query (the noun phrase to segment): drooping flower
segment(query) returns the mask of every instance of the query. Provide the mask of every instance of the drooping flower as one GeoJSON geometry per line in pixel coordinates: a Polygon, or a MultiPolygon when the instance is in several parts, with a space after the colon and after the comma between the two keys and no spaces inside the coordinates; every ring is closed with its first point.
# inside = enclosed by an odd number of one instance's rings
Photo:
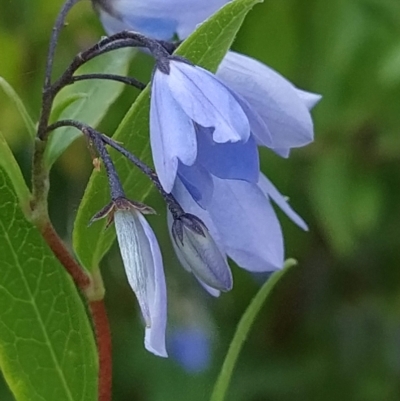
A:
{"type": "Polygon", "coordinates": [[[161,252],[154,233],[141,212],[147,213],[152,212],[150,208],[124,198],[117,198],[94,216],[93,221],[107,216],[110,221],[114,221],[120,251],[128,281],[137,298],[145,324],[145,348],[156,355],[166,357],[165,338],[167,311],[166,287],[161,252]]]}
{"type": "MultiPolygon", "coordinates": [[[[271,203],[272,199],[300,228],[307,229],[306,224],[292,209],[268,179],[260,173],[257,144],[267,146],[275,151],[289,151],[291,147],[302,146],[312,140],[313,130],[310,114],[305,99],[310,103],[313,95],[302,92],[275,73],[278,90],[277,100],[271,106],[273,112],[264,114],[259,96],[254,99],[245,91],[239,93],[204,70],[179,60],[172,59],[162,63],[154,74],[152,90],[150,128],[154,163],[164,190],[172,192],[185,211],[198,217],[202,220],[216,242],[217,248],[232,259],[241,267],[251,271],[259,272],[280,269],[284,262],[284,248],[281,228],[271,203]],[[284,98],[296,96],[293,108],[284,109],[284,98]],[[289,122],[280,121],[287,118],[289,122]]],[[[196,269],[188,268],[173,234],[176,250],[184,267],[193,272],[198,280],[214,295],[218,294],[219,286],[195,272],[203,271],[218,277],[218,267],[198,257],[196,269]]]]}
{"type": "MultiPolygon", "coordinates": [[[[206,209],[201,208],[178,178],[172,191],[175,197],[187,213],[194,214],[204,222],[221,251],[236,262],[238,266],[250,271],[257,272],[272,271],[282,268],[284,261],[284,251],[282,231],[271,203],[271,199],[294,223],[307,230],[306,224],[293,210],[285,199],[265,176],[260,175],[259,182],[254,184],[239,180],[223,180],[213,176],[214,192],[211,202],[206,209]]],[[[214,291],[208,291],[213,295],[219,295],[214,291]]]]}
{"type": "MultiPolygon", "coordinates": [[[[286,158],[292,148],[304,146],[313,140],[313,125],[309,110],[318,102],[321,96],[299,90],[275,71],[253,59],[234,53],[228,53],[215,75],[201,68],[176,58],[159,60],[153,76],[151,101],[150,132],[154,163],[161,183],[166,192],[172,192],[186,212],[199,217],[211,235],[224,258],[230,257],[240,266],[248,270],[259,272],[279,269],[283,266],[284,248],[281,228],[271,203],[272,199],[300,228],[307,229],[306,224],[291,208],[285,199],[266,177],[260,173],[257,146],[265,146],[286,158]]],[[[178,7],[179,0],[164,2],[165,8],[156,1],[148,0],[145,12],[131,8],[119,8],[118,25],[103,22],[110,33],[125,29],[135,29],[159,39],[170,39],[172,31],[182,37],[186,37],[179,29],[180,18],[185,18],[186,7],[178,7]]],[[[191,268],[177,245],[173,242],[179,258],[186,269],[191,271],[206,289],[213,295],[219,295],[219,288],[194,271],[204,271],[215,276],[218,268],[209,264],[204,258],[198,258],[196,268],[191,268]]],[[[192,2],[200,7],[205,14],[213,12],[204,1],[192,2]]],[[[220,6],[228,2],[220,0],[220,6]]],[[[190,18],[185,21],[191,25],[190,18]]],[[[194,24],[187,32],[194,29],[194,24]]]]}
{"type": "MultiPolygon", "coordinates": [[[[209,157],[202,151],[198,157],[199,144],[210,149],[209,145],[230,144],[232,149],[234,143],[240,142],[246,144],[250,137],[250,125],[247,117],[243,109],[231,92],[211,73],[201,68],[175,58],[164,59],[157,66],[153,76],[151,94],[150,121],[150,137],[154,163],[161,183],[166,192],[170,192],[173,187],[179,166],[183,181],[192,182],[199,181],[199,193],[204,192],[201,187],[207,185],[206,181],[210,172],[208,167],[213,166],[223,174],[231,158],[221,149],[214,148],[216,153],[224,157],[219,161],[209,157]],[[196,171],[192,170],[185,170],[185,166],[191,166],[197,161],[199,167],[196,171]]],[[[256,175],[258,170],[258,157],[254,143],[256,166],[256,175]]],[[[243,170],[238,172],[243,176],[243,170]]],[[[249,171],[253,176],[255,171],[249,171]]]]}
{"type": "Polygon", "coordinates": [[[113,34],[125,30],[133,30],[156,39],[170,40],[176,35],[181,39],[185,39],[196,27],[200,23],[204,21],[230,0],[117,0],[91,0],[98,11],[104,27],[108,34],[113,34]]]}

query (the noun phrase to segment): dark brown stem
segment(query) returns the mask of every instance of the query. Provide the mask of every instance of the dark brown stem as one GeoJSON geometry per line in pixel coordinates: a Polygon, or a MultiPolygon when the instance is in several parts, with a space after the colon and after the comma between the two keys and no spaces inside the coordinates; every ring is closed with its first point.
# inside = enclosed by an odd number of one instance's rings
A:
{"type": "Polygon", "coordinates": [[[38,137],[40,137],[40,133],[44,131],[48,123],[55,94],[54,96],[51,90],[51,78],[55,53],[56,48],[60,32],[64,25],[67,14],[78,1],[79,0],[66,0],[58,16],[52,31],[46,64],[45,76],[42,93],[42,102],[41,113],[38,125],[38,137]]]}
{"type": "Polygon", "coordinates": [[[89,307],[95,332],[99,357],[99,371],[98,394],[98,401],[111,401],[112,377],[112,352],[111,336],[107,313],[103,299],[98,301],[89,302],[89,307]]]}
{"type": "Polygon", "coordinates": [[[143,90],[147,85],[131,77],[126,77],[113,74],[97,73],[91,74],[85,74],[71,77],[71,84],[80,81],[94,79],[111,80],[123,83],[134,87],[138,89],[143,90]]]}

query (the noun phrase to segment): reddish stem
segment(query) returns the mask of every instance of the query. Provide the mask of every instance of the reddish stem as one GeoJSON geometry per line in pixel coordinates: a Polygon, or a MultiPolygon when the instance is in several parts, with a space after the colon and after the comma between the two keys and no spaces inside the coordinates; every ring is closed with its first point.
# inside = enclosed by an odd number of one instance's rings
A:
{"type": "Polygon", "coordinates": [[[55,230],[50,221],[47,221],[41,230],[43,236],[55,255],[70,275],[74,281],[77,287],[84,293],[91,283],[89,275],[84,271],[81,267],[70,254],[65,245],[55,230]]]}
{"type": "Polygon", "coordinates": [[[77,286],[85,296],[88,302],[96,340],[99,358],[98,396],[98,401],[111,401],[112,374],[111,337],[107,313],[103,299],[92,301],[88,298],[87,291],[91,284],[90,276],[84,271],[71,255],[49,220],[41,227],[41,232],[43,236],[55,255],[72,278],[77,286]]]}
{"type": "Polygon", "coordinates": [[[112,375],[112,355],[111,351],[112,347],[111,342],[111,336],[106,308],[103,300],[99,301],[94,301],[89,303],[89,309],[90,309],[96,337],[99,356],[99,362],[100,370],[99,368],[98,399],[100,401],[111,401],[112,375]]]}

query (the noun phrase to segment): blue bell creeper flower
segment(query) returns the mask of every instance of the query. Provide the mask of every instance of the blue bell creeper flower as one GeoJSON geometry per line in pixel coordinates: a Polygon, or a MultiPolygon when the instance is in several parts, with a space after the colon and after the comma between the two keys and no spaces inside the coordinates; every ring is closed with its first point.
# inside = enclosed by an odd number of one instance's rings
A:
{"type": "MultiPolygon", "coordinates": [[[[240,267],[253,272],[273,271],[282,268],[284,261],[284,248],[282,230],[271,202],[275,203],[290,219],[302,229],[307,230],[307,226],[301,218],[290,206],[287,201],[264,175],[260,173],[259,182],[254,184],[239,180],[222,180],[214,177],[214,195],[211,202],[206,209],[200,207],[180,180],[177,179],[172,193],[187,213],[194,214],[204,222],[221,252],[235,261],[240,267]]],[[[204,288],[213,296],[219,296],[219,291],[215,288],[200,280],[204,288]]]]}
{"type": "MultiPolygon", "coordinates": [[[[150,122],[150,131],[154,162],[162,185],[168,193],[173,185],[172,193],[186,212],[199,217],[208,229],[225,257],[229,256],[240,266],[251,271],[259,272],[280,269],[284,262],[284,248],[281,228],[271,203],[272,199],[300,228],[307,229],[306,224],[292,209],[268,179],[260,173],[257,146],[260,142],[274,150],[300,146],[312,140],[312,124],[303,123],[311,120],[307,107],[295,88],[279,75],[278,86],[288,90],[290,96],[295,96],[300,113],[295,110],[290,123],[280,122],[279,118],[290,114],[290,109],[275,107],[277,119],[272,119],[271,130],[267,125],[271,122],[256,109],[244,97],[225,85],[209,72],[179,59],[170,58],[160,61],[153,77],[150,122]],[[285,130],[285,139],[279,138],[279,121],[285,130]]],[[[206,280],[189,268],[203,285],[217,296],[220,289],[216,284],[206,280]]],[[[213,270],[203,260],[203,270],[213,270]]],[[[182,250],[175,246],[179,257],[182,250]]],[[[184,268],[187,261],[180,257],[184,268]]],[[[284,98],[286,94],[277,94],[284,98]]]]}
{"type": "MultiPolygon", "coordinates": [[[[183,179],[194,185],[198,184],[199,193],[205,192],[203,187],[211,180],[208,174],[212,170],[218,176],[218,170],[222,176],[229,169],[238,173],[238,178],[233,174],[233,178],[242,179],[245,169],[253,179],[258,175],[258,156],[255,142],[250,141],[250,147],[240,146],[235,149],[235,143],[245,144],[250,140],[251,126],[243,108],[229,89],[208,71],[177,58],[172,57],[159,60],[152,78],[150,117],[150,138],[154,163],[160,182],[167,193],[171,192],[178,172],[182,175],[183,179]],[[243,151],[249,166],[242,170],[233,166],[231,153],[243,151]],[[189,170],[184,166],[192,166],[196,161],[198,165],[196,170],[189,170]],[[230,148],[219,146],[222,144],[230,144],[230,148]]],[[[243,162],[243,168],[248,164],[243,162]]]]}
{"type": "MultiPolygon", "coordinates": [[[[229,52],[221,64],[216,75],[176,58],[159,60],[153,76],[151,104],[150,131],[154,163],[163,188],[174,195],[186,212],[199,217],[207,228],[223,256],[232,258],[240,267],[257,272],[276,270],[283,266],[284,252],[282,230],[271,203],[276,203],[300,228],[307,229],[306,224],[293,210],[285,199],[267,178],[260,173],[257,146],[266,146],[282,157],[288,157],[292,148],[304,146],[313,140],[313,126],[310,110],[319,100],[321,96],[300,90],[276,72],[263,64],[246,56],[229,52]]],[[[186,8],[177,6],[179,0],[162,1],[147,0],[145,13],[141,14],[140,8],[119,9],[118,26],[102,22],[110,34],[125,29],[134,29],[159,39],[169,40],[175,32],[182,40],[189,32],[179,31],[180,18],[184,19],[186,8]]],[[[190,3],[211,16],[213,1],[207,2],[198,0],[190,3]]],[[[211,294],[217,296],[220,289],[195,273],[196,277],[211,294]]],[[[193,272],[177,247],[173,240],[175,248],[184,267],[193,272]]],[[[228,1],[221,1],[217,8],[228,1]]]]}

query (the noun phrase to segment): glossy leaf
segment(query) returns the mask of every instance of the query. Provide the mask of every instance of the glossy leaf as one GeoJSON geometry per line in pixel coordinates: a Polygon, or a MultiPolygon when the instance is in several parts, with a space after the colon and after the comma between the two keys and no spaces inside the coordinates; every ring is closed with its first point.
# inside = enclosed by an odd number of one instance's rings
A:
{"type": "Polygon", "coordinates": [[[17,196],[19,200],[21,206],[25,214],[28,215],[30,208],[29,203],[31,199],[31,195],[21,171],[21,170],[16,160],[3,135],[0,132],[0,166],[7,174],[12,183],[17,196]]]}
{"type": "Polygon", "coordinates": [[[242,317],[239,323],[220,372],[218,379],[215,385],[211,399],[211,401],[224,401],[228,387],[240,353],[243,347],[244,343],[248,336],[251,328],[262,307],[268,302],[269,297],[281,282],[297,263],[297,262],[292,259],[288,259],[285,263],[284,268],[280,271],[274,273],[261,288],[248,307],[242,317]]]}
{"type": "MultiPolygon", "coordinates": [[[[124,84],[118,82],[102,80],[88,80],[78,82],[63,89],[55,100],[55,114],[59,108],[63,106],[68,106],[59,114],[59,119],[72,119],[84,122],[94,127],[98,125],[106,114],[109,108],[119,96],[124,88],[124,84]],[[71,102],[74,97],[81,97],[81,98],[71,102]],[[82,94],[87,94],[83,98],[82,94]]],[[[121,75],[126,75],[133,53],[132,49],[121,49],[114,52],[105,54],[93,60],[81,67],[75,75],[87,74],[100,72],[105,73],[121,75]]],[[[70,127],[57,129],[51,136],[46,151],[46,164],[50,167],[75,139],[76,139],[82,134],[75,129],[70,127]]]]}
{"type": "Polygon", "coordinates": [[[57,98],[59,102],[55,102],[54,106],[52,111],[50,121],[54,122],[61,119],[62,117],[62,113],[71,105],[77,101],[82,99],[86,99],[89,95],[85,93],[76,92],[78,93],[72,93],[72,94],[57,98]]]}
{"type": "MultiPolygon", "coordinates": [[[[199,27],[177,50],[177,54],[188,58],[194,63],[202,66],[212,71],[216,70],[220,62],[232,43],[246,15],[259,0],[235,0],[228,4],[199,27]]],[[[104,172],[99,173],[95,172],[92,176],[79,209],[74,229],[73,238],[74,248],[83,265],[90,270],[94,269],[111,245],[115,237],[114,232],[110,230],[104,231],[105,222],[97,222],[88,228],[87,225],[91,217],[109,201],[109,190],[104,172]]],[[[125,116],[113,138],[120,142],[142,160],[152,165],[149,141],[149,88],[146,88],[125,116]]],[[[145,177],[121,156],[115,155],[114,160],[128,195],[136,200],[144,201],[152,188],[149,179],[145,177]]]]}
{"type": "Polygon", "coordinates": [[[96,350],[93,335],[82,300],[72,281],[52,253],[36,228],[26,220],[19,207],[18,200],[7,174],[0,167],[0,252],[1,256],[0,273],[0,368],[17,401],[41,401],[45,400],[70,401],[97,401],[97,374],[98,368],[96,350]]]}
{"type": "Polygon", "coordinates": [[[24,123],[29,135],[32,139],[35,138],[36,132],[35,124],[34,123],[24,105],[21,99],[16,92],[12,87],[4,78],[0,77],[0,86],[8,97],[13,102],[17,109],[24,122],[24,123]]]}

